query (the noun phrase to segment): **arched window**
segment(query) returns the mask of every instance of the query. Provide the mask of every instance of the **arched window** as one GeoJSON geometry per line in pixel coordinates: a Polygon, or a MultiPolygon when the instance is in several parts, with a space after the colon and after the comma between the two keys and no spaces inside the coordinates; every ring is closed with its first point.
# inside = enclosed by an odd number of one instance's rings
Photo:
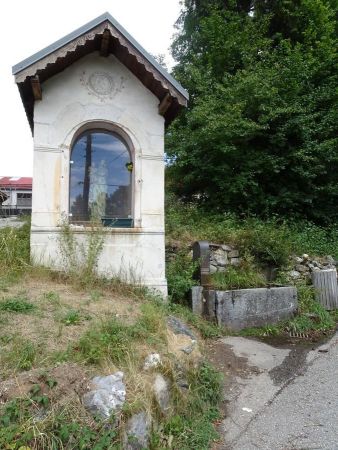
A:
{"type": "Polygon", "coordinates": [[[121,137],[114,133],[103,130],[89,130],[81,134],[76,140],[72,148],[70,172],[70,209],[71,223],[81,223],[98,220],[107,226],[132,226],[132,203],[131,199],[132,187],[132,173],[133,165],[130,151],[127,145],[121,137]]]}

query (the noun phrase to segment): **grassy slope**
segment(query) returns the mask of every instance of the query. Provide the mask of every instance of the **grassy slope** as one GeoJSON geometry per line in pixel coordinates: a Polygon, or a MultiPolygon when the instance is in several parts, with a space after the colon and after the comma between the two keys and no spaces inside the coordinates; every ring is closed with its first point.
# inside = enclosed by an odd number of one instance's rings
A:
{"type": "MultiPolygon", "coordinates": [[[[209,338],[220,336],[221,330],[193,315],[185,306],[175,303],[164,305],[144,290],[131,288],[116,280],[99,280],[91,274],[95,259],[95,249],[100,247],[99,237],[91,243],[94,253],[89,256],[89,264],[84,268],[86,276],[77,270],[71,272],[67,278],[60,278],[51,272],[31,267],[29,263],[29,223],[19,230],[5,229],[0,231],[0,265],[1,377],[8,377],[42,366],[47,370],[57,364],[75,364],[90,375],[98,369],[106,373],[117,368],[125,370],[127,385],[135,386],[125,408],[124,419],[140,409],[154,408],[150,394],[144,394],[149,387],[137,375],[145,354],[159,350],[166,362],[164,372],[170,378],[175,378],[168,349],[167,339],[163,332],[166,316],[173,313],[182,317],[199,331],[201,336],[209,338]]],[[[253,218],[240,220],[231,215],[217,216],[204,215],[193,206],[183,206],[172,202],[167,209],[167,245],[178,248],[178,255],[166,266],[172,297],[179,303],[184,303],[184,294],[194,282],[191,278],[196,267],[191,263],[189,247],[194,240],[204,239],[215,242],[234,244],[245,256],[247,272],[261,264],[272,264],[286,269],[291,254],[330,255],[338,256],[338,229],[323,229],[310,224],[294,224],[280,223],[276,218],[264,222],[253,218]]],[[[0,446],[10,443],[15,450],[21,445],[29,445],[33,448],[66,448],[97,449],[120,448],[120,438],[116,430],[107,430],[102,423],[92,420],[75,400],[54,407],[43,421],[32,421],[32,416],[40,411],[53,397],[52,389],[42,380],[34,392],[30,392],[23,398],[17,398],[6,404],[0,413],[0,446]]],[[[189,393],[184,399],[178,394],[174,401],[173,414],[167,418],[159,417],[160,426],[152,434],[151,449],[169,447],[183,449],[207,449],[216,436],[212,424],[218,416],[217,406],[221,383],[218,375],[209,365],[205,364],[197,370],[192,368],[188,375],[189,393]]],[[[307,286],[299,286],[300,313],[294,320],[276,327],[266,327],[260,330],[248,330],[246,334],[272,334],[290,330],[294,332],[319,332],[332,328],[334,319],[314,302],[312,289],[307,286]]],[[[243,283],[243,272],[231,274],[233,284],[243,283]]],[[[250,282],[257,282],[255,271],[251,271],[250,282]]],[[[66,245],[73,246],[66,229],[66,245]]]]}
{"type": "MultiPolygon", "coordinates": [[[[208,449],[211,441],[217,437],[212,423],[218,416],[217,404],[220,397],[221,381],[219,376],[208,363],[197,367],[191,366],[186,375],[190,387],[185,395],[177,388],[174,381],[177,377],[177,369],[172,358],[172,349],[166,329],[166,317],[170,314],[181,316],[194,327],[201,336],[215,336],[220,333],[217,328],[196,317],[187,309],[178,305],[165,305],[144,289],[126,286],[118,280],[99,280],[87,271],[93,263],[93,254],[89,265],[84,268],[87,272],[85,277],[73,272],[65,277],[44,269],[31,267],[29,263],[29,224],[20,230],[4,229],[0,231],[0,381],[17,377],[23,380],[27,370],[35,383],[27,392],[16,391],[0,409],[0,448],[18,449],[22,446],[39,449],[93,449],[97,450],[121,448],[121,437],[118,431],[93,418],[83,409],[77,395],[62,395],[61,385],[68,381],[58,375],[58,366],[65,375],[75,371],[75,376],[88,380],[95,373],[110,373],[118,369],[124,370],[128,396],[123,412],[122,423],[132,414],[141,410],[151,411],[160,424],[151,435],[151,449],[168,448],[169,442],[173,449],[208,449]],[[145,377],[141,369],[145,356],[154,351],[160,353],[163,361],[162,372],[173,381],[172,412],[167,418],[160,414],[153,400],[151,377],[145,377]],[[44,419],[33,420],[42,414],[44,419]]],[[[82,392],[83,386],[77,385],[77,392],[82,392]]]]}

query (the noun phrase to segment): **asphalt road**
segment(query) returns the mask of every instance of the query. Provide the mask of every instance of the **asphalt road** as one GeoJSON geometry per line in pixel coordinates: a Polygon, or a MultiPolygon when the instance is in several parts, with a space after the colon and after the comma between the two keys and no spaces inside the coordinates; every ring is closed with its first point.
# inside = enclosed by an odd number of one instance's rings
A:
{"type": "Polygon", "coordinates": [[[298,375],[293,381],[283,387],[279,393],[251,421],[231,446],[231,450],[312,450],[316,449],[325,450],[338,450],[338,333],[330,342],[326,352],[317,352],[312,355],[313,359],[305,369],[302,375],[298,375]]]}

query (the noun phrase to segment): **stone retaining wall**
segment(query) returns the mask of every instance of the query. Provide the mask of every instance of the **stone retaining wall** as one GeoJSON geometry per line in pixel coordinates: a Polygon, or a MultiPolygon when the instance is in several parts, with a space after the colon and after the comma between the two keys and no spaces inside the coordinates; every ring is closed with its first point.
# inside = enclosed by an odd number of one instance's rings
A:
{"type": "Polygon", "coordinates": [[[200,286],[192,287],[192,308],[194,313],[205,316],[211,320],[215,320],[219,325],[235,331],[249,327],[257,327],[276,323],[282,320],[292,317],[298,308],[297,291],[295,287],[275,287],[221,291],[206,289],[200,286]]]}
{"type": "Polygon", "coordinates": [[[211,274],[217,272],[225,272],[227,266],[238,266],[240,263],[240,258],[239,251],[232,247],[228,245],[224,245],[210,244],[209,246],[210,250],[209,265],[211,274]]]}

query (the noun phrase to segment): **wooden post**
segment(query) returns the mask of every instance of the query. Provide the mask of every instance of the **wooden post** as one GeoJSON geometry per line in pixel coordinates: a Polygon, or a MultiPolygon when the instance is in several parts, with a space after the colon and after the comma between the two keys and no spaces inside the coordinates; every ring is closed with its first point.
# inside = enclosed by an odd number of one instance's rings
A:
{"type": "Polygon", "coordinates": [[[100,55],[104,57],[107,57],[109,54],[110,35],[110,31],[106,29],[103,33],[102,36],[101,42],[100,55]]]}
{"type": "Polygon", "coordinates": [[[323,305],[326,310],[332,310],[338,308],[338,294],[337,273],[336,269],[327,269],[329,270],[312,271],[312,282],[314,286],[315,290],[316,299],[319,303],[323,305]]]}
{"type": "Polygon", "coordinates": [[[167,111],[171,105],[172,103],[172,98],[170,95],[170,93],[167,93],[164,97],[160,103],[158,110],[159,110],[159,114],[163,116],[167,111]]]}
{"type": "Polygon", "coordinates": [[[34,99],[37,100],[42,100],[42,91],[39,78],[38,76],[32,76],[30,82],[31,80],[31,85],[33,93],[34,99]]]}

